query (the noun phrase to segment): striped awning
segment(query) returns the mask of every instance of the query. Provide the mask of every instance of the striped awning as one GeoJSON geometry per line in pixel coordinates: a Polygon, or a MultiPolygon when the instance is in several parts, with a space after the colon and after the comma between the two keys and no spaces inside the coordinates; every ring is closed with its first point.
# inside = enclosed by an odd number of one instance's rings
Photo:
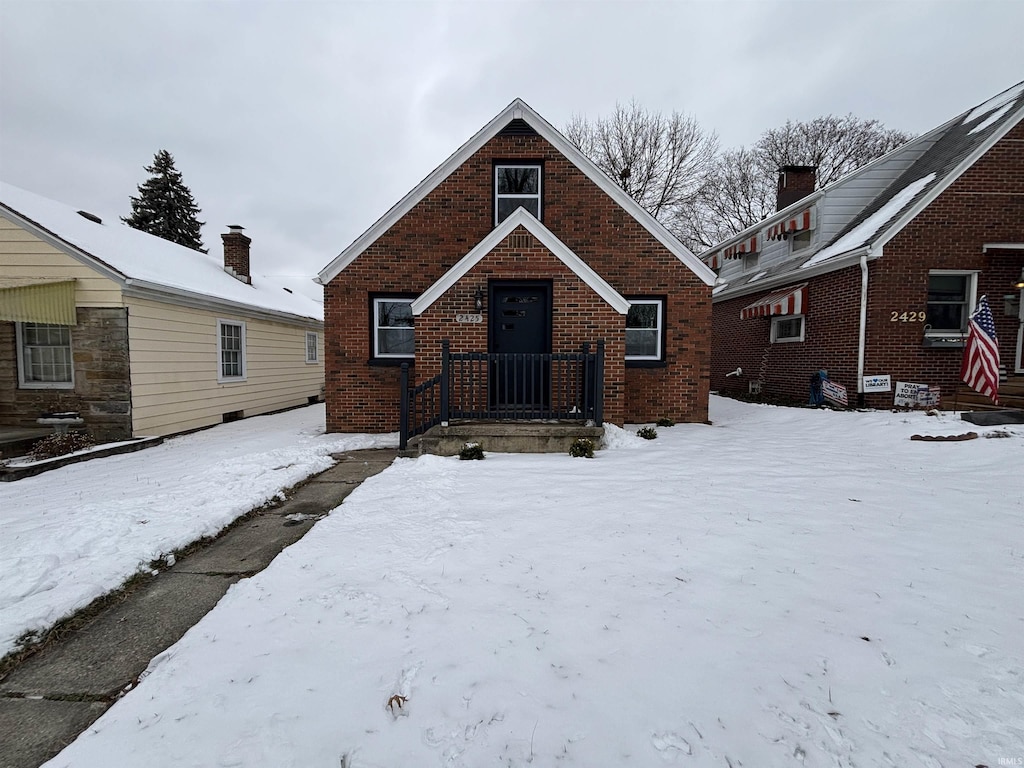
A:
{"type": "Polygon", "coordinates": [[[777,223],[770,227],[766,231],[766,237],[770,240],[776,240],[790,234],[813,229],[815,226],[815,209],[812,207],[806,209],[795,215],[777,223]]]}
{"type": "Polygon", "coordinates": [[[75,279],[0,278],[0,321],[24,322],[74,326],[76,322],[75,287],[75,279]]]}
{"type": "Polygon", "coordinates": [[[771,293],[761,299],[743,308],[740,313],[740,319],[748,319],[773,315],[790,315],[801,314],[805,311],[806,303],[806,290],[807,282],[771,293]]]}
{"type": "Polygon", "coordinates": [[[726,248],[721,252],[724,259],[740,259],[744,254],[751,253],[755,253],[760,251],[760,236],[757,233],[749,238],[726,248]]]}
{"type": "Polygon", "coordinates": [[[721,268],[722,264],[722,251],[717,251],[705,258],[705,264],[712,269],[717,270],[721,268]]]}

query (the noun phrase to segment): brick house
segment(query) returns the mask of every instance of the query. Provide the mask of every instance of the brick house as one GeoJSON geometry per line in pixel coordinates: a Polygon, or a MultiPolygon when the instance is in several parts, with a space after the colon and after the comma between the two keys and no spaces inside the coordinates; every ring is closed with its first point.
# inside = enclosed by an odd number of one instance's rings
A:
{"type": "Polygon", "coordinates": [[[712,388],[727,394],[754,395],[770,401],[808,402],[810,376],[820,368],[848,390],[850,405],[893,406],[896,381],[940,389],[942,406],[982,401],[958,385],[967,322],[980,297],[986,294],[995,319],[1005,377],[999,399],[1008,404],[1024,405],[1024,363],[1022,359],[1024,267],[1024,88],[1022,82],[824,188],[814,190],[814,168],[790,167],[779,170],[779,212],[701,254],[702,260],[720,273],[713,297],[712,388]]]}
{"type": "Polygon", "coordinates": [[[325,298],[327,430],[332,431],[391,431],[400,427],[401,363],[407,363],[411,385],[431,381],[447,364],[441,350],[446,339],[452,354],[479,356],[457,360],[459,373],[449,371],[452,392],[474,387],[475,401],[450,407],[483,418],[585,416],[590,405],[562,396],[565,390],[579,393],[575,378],[595,370],[575,358],[587,345],[591,356],[603,345],[603,372],[598,389],[604,420],[617,424],[658,420],[706,421],[708,404],[711,289],[715,274],[530,107],[518,99],[512,102],[320,272],[325,298]],[[523,365],[500,355],[522,355],[523,365]]]}
{"type": "Polygon", "coordinates": [[[0,184],[0,442],[13,452],[15,437],[38,437],[41,414],[77,412],[93,438],[103,442],[175,433],[320,400],[323,383],[322,304],[316,299],[319,289],[308,280],[250,274],[250,239],[237,227],[222,235],[224,258],[195,251],[123,225],[115,217],[103,218],[6,184],[0,184]]]}

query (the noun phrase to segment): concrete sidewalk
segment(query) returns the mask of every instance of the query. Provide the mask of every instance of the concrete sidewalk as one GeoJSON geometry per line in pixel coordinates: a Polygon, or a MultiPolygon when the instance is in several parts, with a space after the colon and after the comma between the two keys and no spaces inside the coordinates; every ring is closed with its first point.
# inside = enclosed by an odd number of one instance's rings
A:
{"type": "Polygon", "coordinates": [[[176,564],[98,613],[89,623],[66,638],[55,641],[11,670],[0,682],[0,768],[36,768],[72,741],[110,707],[122,691],[133,686],[154,656],[168,648],[215,606],[231,585],[264,569],[284,548],[301,538],[317,519],[342,502],[363,480],[384,470],[398,454],[394,449],[353,451],[337,455],[338,464],[295,489],[285,501],[252,516],[211,543],[181,558],[176,564]]]}

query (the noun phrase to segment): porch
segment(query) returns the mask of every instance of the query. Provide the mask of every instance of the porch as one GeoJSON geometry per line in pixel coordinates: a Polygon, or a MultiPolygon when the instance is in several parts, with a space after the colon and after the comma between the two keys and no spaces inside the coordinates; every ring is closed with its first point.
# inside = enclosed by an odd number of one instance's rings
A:
{"type": "Polygon", "coordinates": [[[575,437],[583,436],[600,439],[603,434],[604,342],[599,340],[593,353],[588,343],[575,353],[515,353],[451,352],[449,340],[442,342],[440,373],[416,386],[410,385],[408,363],[401,366],[400,450],[407,451],[411,439],[423,436],[416,445],[419,452],[451,454],[454,443],[477,442],[486,450],[545,452],[566,450],[575,437]]]}
{"type": "Polygon", "coordinates": [[[996,406],[988,396],[977,392],[964,384],[959,385],[955,400],[943,398],[945,406],[951,408],[955,406],[960,411],[971,411],[1024,410],[1024,375],[1019,374],[1015,375],[1010,374],[1000,378],[998,394],[999,402],[996,406]]]}

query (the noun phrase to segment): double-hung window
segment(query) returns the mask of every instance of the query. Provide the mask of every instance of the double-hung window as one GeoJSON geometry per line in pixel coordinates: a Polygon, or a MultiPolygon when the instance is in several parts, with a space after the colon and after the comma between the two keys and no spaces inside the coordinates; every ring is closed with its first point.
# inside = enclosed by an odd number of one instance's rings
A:
{"type": "Polygon", "coordinates": [[[373,358],[385,359],[413,358],[415,349],[414,330],[414,319],[411,308],[413,298],[387,297],[373,298],[373,358]]]}
{"type": "Polygon", "coordinates": [[[319,362],[318,345],[319,347],[318,333],[314,332],[306,332],[305,337],[306,342],[305,347],[306,351],[305,362],[311,364],[319,362]]]}
{"type": "Polygon", "coordinates": [[[627,361],[663,361],[664,315],[664,303],[662,299],[629,299],[631,305],[626,318],[625,345],[625,357],[627,361]]]}
{"type": "Polygon", "coordinates": [[[246,335],[244,322],[224,320],[218,320],[218,382],[244,381],[246,377],[246,335]]]}
{"type": "Polygon", "coordinates": [[[926,315],[926,336],[957,336],[966,333],[970,314],[975,304],[976,284],[976,272],[944,270],[932,270],[928,277],[928,291],[926,315]]]}
{"type": "Polygon", "coordinates": [[[495,164],[495,225],[499,224],[521,206],[537,218],[541,218],[542,169],[541,164],[495,164]]]}
{"type": "Polygon", "coordinates": [[[16,328],[18,355],[19,385],[23,388],[61,388],[68,389],[73,388],[73,361],[71,347],[71,326],[34,323],[17,323],[16,328]]]}

